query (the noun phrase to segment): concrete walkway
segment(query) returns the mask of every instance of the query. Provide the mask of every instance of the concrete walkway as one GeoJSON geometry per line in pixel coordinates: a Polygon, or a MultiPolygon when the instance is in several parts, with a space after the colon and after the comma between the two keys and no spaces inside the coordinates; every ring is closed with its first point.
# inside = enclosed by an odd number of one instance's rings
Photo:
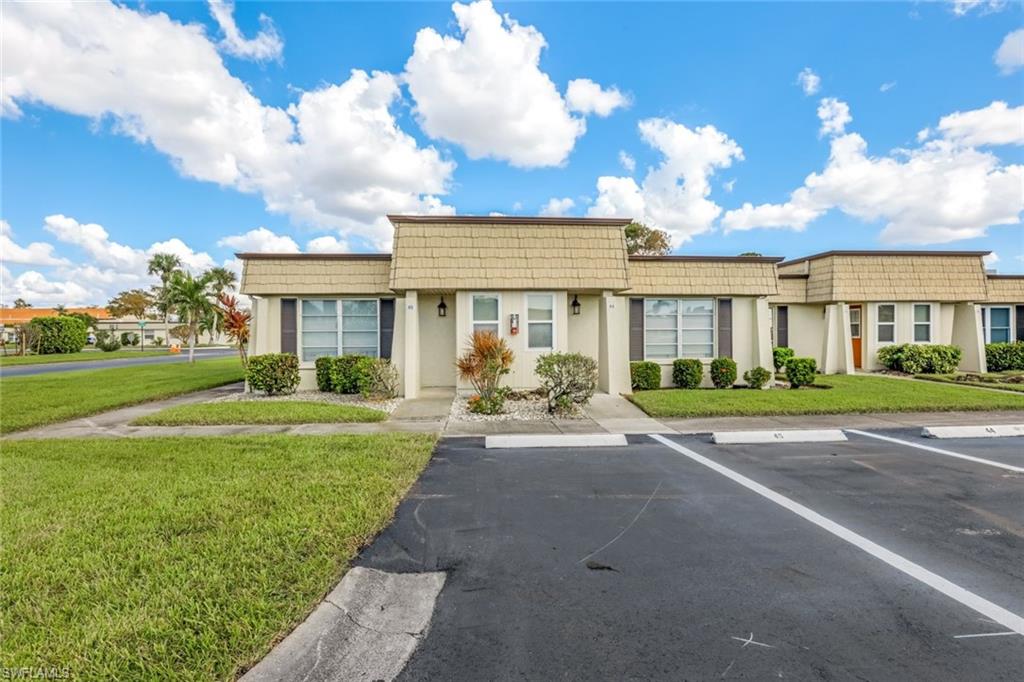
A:
{"type": "Polygon", "coordinates": [[[634,434],[643,433],[672,433],[673,431],[662,423],[650,417],[631,402],[619,395],[603,394],[593,395],[591,402],[585,409],[585,414],[603,430],[610,433],[634,434]]]}

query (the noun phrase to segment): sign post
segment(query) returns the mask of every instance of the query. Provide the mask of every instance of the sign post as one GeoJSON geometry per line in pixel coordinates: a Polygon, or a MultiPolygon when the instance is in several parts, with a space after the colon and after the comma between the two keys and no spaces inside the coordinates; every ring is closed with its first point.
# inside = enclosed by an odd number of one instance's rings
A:
{"type": "Polygon", "coordinates": [[[140,336],[141,348],[140,352],[144,352],[145,348],[145,342],[144,329],[147,323],[147,320],[139,320],[137,323],[140,329],[140,336]]]}

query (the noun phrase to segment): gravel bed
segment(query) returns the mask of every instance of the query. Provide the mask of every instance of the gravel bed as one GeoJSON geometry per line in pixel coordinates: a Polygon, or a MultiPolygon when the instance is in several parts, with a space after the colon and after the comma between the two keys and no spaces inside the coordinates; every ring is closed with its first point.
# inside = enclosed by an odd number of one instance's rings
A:
{"type": "MultiPolygon", "coordinates": [[[[545,399],[538,396],[531,396],[519,399],[507,399],[505,403],[505,410],[502,414],[490,415],[476,414],[469,411],[467,403],[468,396],[457,396],[453,401],[450,413],[450,420],[457,422],[501,422],[524,421],[550,421],[553,417],[547,411],[547,404],[545,399]]],[[[561,419],[586,419],[583,414],[578,411],[572,414],[561,414],[554,418],[561,419]]]]}
{"type": "Polygon", "coordinates": [[[310,390],[304,390],[290,394],[269,396],[253,392],[245,393],[235,393],[217,398],[209,402],[238,401],[299,401],[349,405],[370,408],[391,414],[401,402],[401,398],[385,400],[374,400],[366,399],[357,394],[340,394],[310,390]]]}

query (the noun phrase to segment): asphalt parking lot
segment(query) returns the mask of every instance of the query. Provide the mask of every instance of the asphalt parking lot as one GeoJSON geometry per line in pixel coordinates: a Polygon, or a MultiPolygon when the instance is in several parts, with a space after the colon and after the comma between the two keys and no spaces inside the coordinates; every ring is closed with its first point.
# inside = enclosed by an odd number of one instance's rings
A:
{"type": "Polygon", "coordinates": [[[873,433],[986,461],[974,461],[853,433],[847,443],[714,446],[706,436],[673,436],[663,443],[646,436],[629,436],[629,446],[616,448],[485,450],[481,438],[445,439],[390,527],[360,556],[359,565],[395,572],[448,571],[448,578],[435,606],[432,625],[403,672],[403,679],[719,679],[1020,680],[1024,659],[1024,620],[1024,474],[1004,467],[1024,467],[1024,438],[930,441],[909,430],[873,433]]]}

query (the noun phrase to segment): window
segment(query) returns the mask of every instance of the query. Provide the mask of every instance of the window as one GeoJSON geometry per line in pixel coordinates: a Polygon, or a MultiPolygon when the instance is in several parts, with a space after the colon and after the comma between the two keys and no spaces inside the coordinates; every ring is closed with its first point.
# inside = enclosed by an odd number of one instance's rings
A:
{"type": "Polygon", "coordinates": [[[374,357],[378,356],[378,301],[374,299],[364,300],[342,300],[341,335],[341,344],[342,354],[354,354],[374,357]]]}
{"type": "Polygon", "coordinates": [[[500,337],[500,300],[498,294],[473,294],[472,299],[472,329],[474,333],[480,331],[489,331],[500,337]]]}
{"type": "Polygon", "coordinates": [[[377,357],[379,348],[379,302],[375,299],[363,299],[323,300],[303,299],[301,303],[300,337],[302,362],[313,362],[317,357],[345,354],[355,354],[377,357]]]}
{"type": "Polygon", "coordinates": [[[915,343],[929,343],[932,339],[932,306],[929,304],[913,304],[913,323],[914,327],[913,332],[913,339],[915,343]]]}
{"type": "Polygon", "coordinates": [[[714,328],[715,308],[713,299],[645,299],[645,358],[653,360],[666,360],[678,358],[714,358],[714,328]]]}
{"type": "Polygon", "coordinates": [[[895,304],[878,304],[876,308],[877,321],[876,319],[877,334],[876,338],[878,343],[891,343],[895,342],[895,304]]]}
{"type": "Polygon", "coordinates": [[[554,348],[554,296],[550,294],[527,294],[527,334],[528,350],[550,350],[554,348]]]}
{"type": "Polygon", "coordinates": [[[850,307],[849,311],[850,317],[850,332],[851,338],[855,338],[857,339],[861,338],[861,323],[862,309],[859,307],[850,307]]]}
{"type": "Polygon", "coordinates": [[[983,326],[985,343],[1011,342],[1011,312],[1009,307],[991,307],[983,309],[983,326]]]}

